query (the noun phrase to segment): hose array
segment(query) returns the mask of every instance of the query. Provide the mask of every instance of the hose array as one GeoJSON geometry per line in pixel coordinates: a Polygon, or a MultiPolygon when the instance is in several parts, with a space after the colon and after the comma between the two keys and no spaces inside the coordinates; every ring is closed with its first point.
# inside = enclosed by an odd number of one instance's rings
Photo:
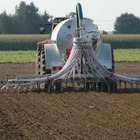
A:
{"type": "Polygon", "coordinates": [[[11,87],[11,86],[14,87],[14,91],[17,88],[21,89],[21,86],[26,86],[24,87],[35,85],[33,84],[39,85],[43,83],[49,83],[48,86],[49,91],[51,86],[51,84],[58,80],[69,81],[69,79],[73,79],[73,84],[78,81],[74,80],[77,79],[85,79],[85,83],[87,83],[86,79],[90,79],[94,80],[94,83],[98,84],[98,81],[103,81],[106,85],[108,88],[108,92],[110,92],[110,89],[112,85],[109,84],[112,83],[113,83],[117,85],[121,90],[121,86],[120,81],[125,83],[129,83],[131,85],[133,84],[140,85],[140,79],[132,78],[127,77],[116,74],[109,71],[103,66],[101,64],[98,60],[94,51],[92,47],[91,48],[91,43],[87,42],[82,42],[81,40],[83,40],[85,41],[85,39],[81,39],[80,42],[79,41],[75,42],[70,54],[68,61],[66,63],[62,69],[57,73],[43,78],[37,79],[14,79],[8,80],[8,84],[3,86],[1,89],[2,92],[3,90],[3,89],[11,87]],[[15,84],[10,84],[11,82],[15,84]]]}

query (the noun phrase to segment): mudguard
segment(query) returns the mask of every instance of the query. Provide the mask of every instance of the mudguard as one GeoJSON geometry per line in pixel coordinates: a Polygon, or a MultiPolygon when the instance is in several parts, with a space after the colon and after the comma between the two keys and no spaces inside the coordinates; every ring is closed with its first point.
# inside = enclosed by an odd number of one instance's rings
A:
{"type": "Polygon", "coordinates": [[[42,47],[42,42],[38,42],[37,45],[37,50],[40,51],[41,51],[42,47]]]}
{"type": "Polygon", "coordinates": [[[64,63],[62,59],[62,56],[61,56],[56,44],[46,44],[44,45],[45,51],[45,65],[46,69],[49,69],[55,66],[56,67],[63,66],[64,63]]]}
{"type": "Polygon", "coordinates": [[[111,45],[110,44],[102,43],[97,52],[96,55],[101,64],[107,68],[108,69],[112,69],[112,54],[111,45]]]}

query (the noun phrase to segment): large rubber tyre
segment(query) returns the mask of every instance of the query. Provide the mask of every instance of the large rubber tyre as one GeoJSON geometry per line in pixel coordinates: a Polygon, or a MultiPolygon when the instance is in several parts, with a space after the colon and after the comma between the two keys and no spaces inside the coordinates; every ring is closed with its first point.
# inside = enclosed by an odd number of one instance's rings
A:
{"type": "Polygon", "coordinates": [[[115,72],[115,68],[114,59],[114,52],[112,48],[112,68],[111,72],[115,73],[113,72],[115,72]]]}
{"type": "MultiPolygon", "coordinates": [[[[43,75],[47,74],[51,74],[51,70],[50,69],[46,69],[45,64],[46,59],[45,58],[45,50],[43,47],[41,51],[40,62],[40,74],[43,75]]],[[[56,91],[59,92],[60,90],[60,86],[61,82],[59,81],[54,82],[51,86],[50,90],[52,90],[49,92],[53,92],[51,91],[56,92],[56,91]],[[55,90],[54,88],[55,86],[55,90]]],[[[48,90],[48,87],[50,83],[45,83],[43,86],[46,91],[48,90]]]]}
{"type": "MultiPolygon", "coordinates": [[[[111,92],[117,92],[117,84],[116,83],[112,83],[111,82],[110,87],[111,92]]],[[[114,56],[114,52],[112,48],[112,71],[111,72],[115,73],[115,69],[114,56]]]]}
{"type": "MultiPolygon", "coordinates": [[[[112,81],[113,82],[109,82],[110,88],[110,92],[113,93],[111,92],[116,92],[117,90],[117,84],[112,81]]],[[[114,73],[115,71],[114,57],[114,53],[112,48],[111,52],[112,50],[112,69],[109,69],[110,72],[114,73]]],[[[108,88],[106,83],[103,83],[103,90],[104,92],[108,92],[108,88]]]]}
{"type": "Polygon", "coordinates": [[[43,47],[41,51],[40,62],[40,74],[43,75],[47,74],[51,74],[51,70],[50,69],[46,69],[45,62],[46,61],[45,58],[45,51],[43,47]]]}
{"type": "MultiPolygon", "coordinates": [[[[46,69],[45,62],[46,61],[45,58],[45,49],[43,48],[41,49],[40,62],[40,75],[42,75],[51,74],[51,70],[50,69],[46,69]]],[[[50,83],[48,82],[46,83],[45,83],[42,85],[44,90],[47,91],[48,89],[48,87],[50,83]]]]}

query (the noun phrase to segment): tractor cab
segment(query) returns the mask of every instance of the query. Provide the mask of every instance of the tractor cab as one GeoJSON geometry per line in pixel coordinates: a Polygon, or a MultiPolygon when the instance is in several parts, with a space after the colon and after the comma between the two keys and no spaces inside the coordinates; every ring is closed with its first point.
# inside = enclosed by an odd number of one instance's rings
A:
{"type": "Polygon", "coordinates": [[[40,24],[40,34],[45,34],[46,32],[46,28],[47,26],[51,26],[51,33],[55,27],[61,22],[69,18],[65,17],[56,17],[54,18],[50,18],[46,24],[40,24]]]}

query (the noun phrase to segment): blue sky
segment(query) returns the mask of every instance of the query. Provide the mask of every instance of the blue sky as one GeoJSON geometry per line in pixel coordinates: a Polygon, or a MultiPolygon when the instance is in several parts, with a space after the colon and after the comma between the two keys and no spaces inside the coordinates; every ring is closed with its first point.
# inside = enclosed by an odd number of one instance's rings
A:
{"type": "MultiPolygon", "coordinates": [[[[71,12],[75,12],[75,8],[77,3],[81,3],[84,17],[87,17],[93,19],[95,24],[97,24],[100,30],[112,31],[114,29],[114,25],[115,19],[123,13],[129,12],[127,13],[133,13],[135,16],[140,17],[140,0],[22,0],[26,2],[26,4],[30,4],[32,1],[35,5],[35,6],[39,8],[40,13],[42,13],[46,10],[48,13],[54,16],[64,16],[69,13],[71,12]]],[[[0,3],[0,13],[2,13],[5,9],[7,13],[8,14],[13,14],[15,11],[15,6],[19,4],[21,0],[7,0],[2,0],[0,3]]]]}

